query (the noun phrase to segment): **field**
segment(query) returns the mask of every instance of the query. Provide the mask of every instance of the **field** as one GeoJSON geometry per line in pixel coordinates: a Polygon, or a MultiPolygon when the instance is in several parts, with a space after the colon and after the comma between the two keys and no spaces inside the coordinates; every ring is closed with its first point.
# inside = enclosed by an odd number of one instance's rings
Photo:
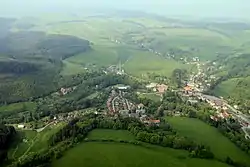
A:
{"type": "Polygon", "coordinates": [[[250,162],[250,159],[248,155],[247,155],[236,146],[228,139],[221,134],[216,128],[212,127],[201,121],[197,119],[186,118],[182,117],[167,117],[167,119],[173,127],[173,128],[177,130],[177,132],[183,135],[193,139],[198,142],[202,143],[209,146],[217,158],[224,159],[228,156],[237,161],[248,163],[250,162]]]}
{"type": "Polygon", "coordinates": [[[21,102],[19,103],[15,103],[8,105],[4,106],[0,106],[0,113],[3,112],[12,112],[25,111],[23,110],[30,111],[34,111],[36,107],[36,104],[32,102],[21,102]]]}
{"type": "Polygon", "coordinates": [[[168,60],[158,56],[152,53],[148,52],[140,51],[136,51],[128,62],[125,63],[124,67],[126,72],[132,75],[143,77],[147,77],[147,73],[153,73],[162,75],[167,76],[171,76],[173,70],[177,68],[187,68],[187,70],[189,66],[188,65],[184,65],[180,63],[173,60],[168,60]]]}
{"type": "Polygon", "coordinates": [[[109,167],[111,166],[116,167],[129,167],[134,166],[139,167],[143,166],[147,167],[151,166],[168,167],[212,167],[227,167],[227,165],[214,161],[195,159],[189,159],[186,152],[179,151],[171,149],[155,147],[150,148],[145,148],[137,146],[125,144],[109,143],[105,143],[92,142],[88,143],[83,143],[74,148],[70,150],[60,159],[56,161],[51,165],[54,167],[83,166],[88,167],[98,167],[96,166],[109,167]]]}
{"type": "Polygon", "coordinates": [[[142,93],[141,95],[140,93],[140,98],[145,98],[150,99],[156,102],[161,100],[161,96],[154,93],[142,93]]]}
{"type": "Polygon", "coordinates": [[[107,139],[122,140],[126,140],[130,141],[135,140],[134,136],[128,131],[122,130],[117,130],[113,131],[115,130],[103,129],[95,129],[97,130],[93,130],[88,136],[89,139],[107,139]]]}
{"type": "Polygon", "coordinates": [[[30,152],[34,152],[39,151],[48,147],[48,140],[50,136],[58,131],[64,124],[62,123],[59,124],[47,127],[41,132],[38,133],[38,132],[30,130],[25,130],[17,132],[21,135],[21,141],[20,141],[12,146],[13,147],[9,150],[8,155],[9,159],[15,159],[25,155],[29,153],[30,152]]]}

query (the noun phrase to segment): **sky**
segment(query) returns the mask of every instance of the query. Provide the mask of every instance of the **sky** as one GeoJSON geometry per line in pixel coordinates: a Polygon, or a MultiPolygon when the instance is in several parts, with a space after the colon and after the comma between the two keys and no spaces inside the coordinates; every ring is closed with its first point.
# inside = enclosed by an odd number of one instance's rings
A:
{"type": "Polygon", "coordinates": [[[72,12],[75,10],[94,9],[106,9],[110,10],[112,9],[133,10],[137,10],[151,13],[155,13],[167,16],[180,16],[203,17],[214,17],[241,18],[245,18],[250,19],[250,0],[0,0],[0,16],[14,15],[32,15],[49,12],[72,12]]]}

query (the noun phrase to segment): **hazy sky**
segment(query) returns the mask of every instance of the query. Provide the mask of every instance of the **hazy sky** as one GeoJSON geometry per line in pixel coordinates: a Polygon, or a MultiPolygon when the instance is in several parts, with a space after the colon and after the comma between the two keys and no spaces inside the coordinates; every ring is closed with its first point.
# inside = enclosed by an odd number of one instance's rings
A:
{"type": "Polygon", "coordinates": [[[79,10],[85,8],[94,8],[101,9],[99,8],[112,9],[139,10],[155,13],[167,15],[184,15],[204,17],[222,17],[245,18],[250,18],[250,0],[0,0],[0,15],[13,15],[22,14],[29,15],[40,12],[52,12],[59,11],[61,12],[72,11],[76,9],[79,10]]]}

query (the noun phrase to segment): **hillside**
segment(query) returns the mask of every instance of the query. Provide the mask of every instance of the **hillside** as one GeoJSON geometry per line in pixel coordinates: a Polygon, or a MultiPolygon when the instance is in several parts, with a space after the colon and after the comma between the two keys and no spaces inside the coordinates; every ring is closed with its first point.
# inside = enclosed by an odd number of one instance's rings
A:
{"type": "Polygon", "coordinates": [[[250,100],[249,92],[250,78],[250,54],[242,54],[240,55],[223,59],[219,59],[215,68],[216,70],[212,74],[219,77],[215,84],[212,87],[212,93],[213,93],[218,96],[228,97],[229,99],[233,99],[237,101],[241,101],[250,100]]]}
{"type": "Polygon", "coordinates": [[[67,35],[49,35],[44,32],[32,31],[22,31],[12,32],[10,23],[4,21],[2,25],[6,27],[5,31],[0,31],[4,34],[0,38],[0,88],[0,103],[23,101],[33,97],[37,97],[55,90],[59,88],[58,85],[59,74],[62,68],[62,60],[75,55],[81,53],[91,50],[90,43],[86,40],[67,35]]]}

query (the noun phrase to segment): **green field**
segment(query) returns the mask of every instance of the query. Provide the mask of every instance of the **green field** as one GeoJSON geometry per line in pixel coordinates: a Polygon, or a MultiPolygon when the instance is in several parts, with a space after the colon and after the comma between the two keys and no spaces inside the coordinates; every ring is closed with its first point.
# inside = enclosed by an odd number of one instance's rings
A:
{"type": "Polygon", "coordinates": [[[157,93],[143,93],[138,96],[141,98],[146,98],[152,100],[156,102],[161,100],[161,96],[156,94],[157,93]]]}
{"type": "Polygon", "coordinates": [[[184,68],[189,69],[189,65],[185,65],[173,60],[165,59],[154,54],[149,52],[143,51],[137,51],[139,50],[135,51],[133,55],[124,65],[125,71],[130,74],[133,75],[143,77],[147,77],[147,73],[154,73],[166,76],[171,76],[172,73],[174,69],[179,68],[184,68]]]}
{"type": "Polygon", "coordinates": [[[0,113],[3,112],[11,112],[26,111],[34,111],[36,107],[36,103],[30,102],[21,102],[19,103],[14,103],[9,105],[1,106],[0,107],[0,113]]]}
{"type": "Polygon", "coordinates": [[[224,159],[228,156],[237,161],[248,163],[250,163],[250,157],[242,151],[228,139],[221,134],[217,129],[197,119],[188,118],[182,117],[167,117],[167,119],[173,127],[173,128],[177,130],[177,132],[183,135],[195,140],[196,141],[204,144],[210,146],[211,150],[215,155],[217,158],[224,159]]]}
{"type": "Polygon", "coordinates": [[[59,124],[47,127],[41,132],[38,133],[38,132],[30,130],[19,131],[19,132],[22,137],[21,141],[18,142],[20,143],[16,143],[9,151],[8,154],[9,159],[15,159],[25,155],[29,153],[30,152],[35,152],[48,148],[48,140],[50,136],[58,131],[64,124],[65,123],[59,123],[59,124]],[[26,141],[22,140],[25,139],[26,141]]]}
{"type": "Polygon", "coordinates": [[[76,166],[78,167],[82,166],[89,167],[111,167],[109,166],[116,167],[143,167],[141,166],[148,167],[156,166],[161,167],[212,167],[227,167],[227,165],[221,163],[216,161],[208,160],[194,159],[188,158],[188,153],[183,151],[176,150],[165,148],[158,147],[146,148],[140,146],[136,146],[128,144],[110,143],[106,143],[90,142],[80,144],[76,147],[70,150],[60,159],[56,161],[51,165],[54,167],[63,167],[76,166]]]}
{"type": "Polygon", "coordinates": [[[101,129],[96,129],[92,131],[91,131],[89,135],[88,136],[89,139],[105,139],[122,140],[126,140],[130,141],[135,140],[134,136],[128,131],[124,130],[117,130],[101,129]]]}

